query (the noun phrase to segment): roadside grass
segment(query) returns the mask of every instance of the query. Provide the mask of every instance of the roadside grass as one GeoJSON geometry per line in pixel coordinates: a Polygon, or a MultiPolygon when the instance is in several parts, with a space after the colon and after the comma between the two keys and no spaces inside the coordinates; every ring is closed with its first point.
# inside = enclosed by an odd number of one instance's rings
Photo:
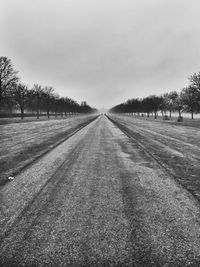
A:
{"type": "MultiPolygon", "coordinates": [[[[142,146],[144,150],[160,163],[160,165],[166,169],[178,182],[200,200],[200,134],[199,127],[193,127],[193,121],[189,121],[187,125],[177,124],[172,122],[170,123],[160,120],[150,119],[136,118],[132,116],[122,116],[113,114],[109,116],[116,122],[118,126],[132,137],[135,142],[142,146]]],[[[197,124],[199,124],[198,120],[197,124]]]]}
{"type": "Polygon", "coordinates": [[[200,118],[196,118],[192,119],[189,117],[187,116],[186,118],[183,114],[183,121],[181,122],[177,122],[178,115],[172,115],[171,119],[169,120],[163,120],[162,116],[160,114],[156,119],[152,116],[149,117],[145,116],[144,117],[136,115],[136,116],[121,114],[119,115],[121,116],[128,117],[145,121],[159,122],[160,123],[173,125],[180,126],[186,126],[191,127],[200,128],[200,118]]]}
{"type": "Polygon", "coordinates": [[[189,119],[185,120],[185,124],[184,126],[183,122],[178,122],[174,120],[174,119],[170,121],[166,121],[160,118],[157,119],[140,117],[129,116],[119,115],[114,114],[109,116],[114,119],[116,118],[118,122],[120,122],[127,126],[133,128],[136,132],[136,128],[137,129],[144,133],[147,137],[150,136],[150,131],[156,135],[155,138],[156,140],[158,136],[156,134],[160,134],[164,137],[170,136],[169,137],[184,141],[184,142],[196,145],[200,147],[200,130],[198,129],[200,126],[200,122],[199,118],[194,121],[193,121],[189,119]]]}
{"type": "Polygon", "coordinates": [[[96,115],[82,115],[84,116],[73,117],[65,119],[53,120],[31,121],[20,123],[12,123],[0,125],[0,148],[1,146],[0,155],[0,186],[1,186],[8,182],[8,176],[14,176],[34,161],[65,140],[75,131],[84,126],[96,118],[96,115]]]}
{"type": "Polygon", "coordinates": [[[75,117],[82,116],[82,114],[78,114],[80,115],[69,115],[65,116],[64,114],[63,116],[59,115],[58,114],[56,118],[55,115],[50,115],[49,120],[48,117],[45,115],[41,115],[38,120],[36,116],[26,116],[22,121],[20,117],[14,117],[4,118],[0,118],[0,125],[8,124],[13,123],[23,123],[35,121],[35,122],[40,121],[45,121],[56,120],[60,120],[75,117]]]}

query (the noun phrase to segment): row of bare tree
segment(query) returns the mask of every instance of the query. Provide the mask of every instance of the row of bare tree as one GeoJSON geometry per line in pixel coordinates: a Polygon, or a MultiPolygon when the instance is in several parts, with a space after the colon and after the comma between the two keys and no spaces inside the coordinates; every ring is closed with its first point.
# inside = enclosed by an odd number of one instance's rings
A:
{"type": "Polygon", "coordinates": [[[40,114],[46,112],[48,119],[52,113],[57,117],[59,113],[61,116],[69,114],[88,113],[96,112],[96,110],[88,106],[86,102],[82,102],[80,106],[76,101],[75,101],[67,97],[61,97],[55,93],[53,86],[47,86],[43,87],[37,84],[34,84],[33,88],[29,89],[28,85],[23,84],[19,79],[17,75],[19,73],[13,67],[11,60],[6,57],[0,57],[0,113],[2,116],[9,113],[10,115],[13,111],[20,110],[22,120],[26,111],[32,114],[36,114],[36,115],[39,120],[40,114]]]}
{"type": "Polygon", "coordinates": [[[134,99],[130,99],[125,102],[115,106],[109,112],[116,113],[141,114],[146,114],[148,118],[150,114],[154,114],[155,120],[159,111],[161,111],[162,115],[166,116],[168,112],[170,119],[172,112],[178,112],[180,119],[183,112],[187,112],[191,113],[191,118],[193,119],[195,113],[200,113],[200,71],[199,73],[195,73],[189,77],[189,87],[183,88],[180,92],[174,91],[158,96],[154,95],[149,96],[145,98],[139,99],[140,98],[134,99]]]}

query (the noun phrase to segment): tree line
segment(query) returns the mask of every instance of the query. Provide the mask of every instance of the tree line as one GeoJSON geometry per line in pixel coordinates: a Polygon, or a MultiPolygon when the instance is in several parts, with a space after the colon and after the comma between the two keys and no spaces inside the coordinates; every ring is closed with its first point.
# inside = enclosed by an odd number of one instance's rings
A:
{"type": "Polygon", "coordinates": [[[122,113],[142,115],[143,117],[146,113],[147,118],[152,114],[156,120],[159,110],[166,119],[171,118],[172,112],[178,112],[178,120],[181,121],[182,119],[182,112],[186,112],[191,114],[191,118],[193,119],[195,114],[200,112],[200,71],[199,73],[195,73],[189,77],[189,83],[188,87],[183,88],[180,92],[174,91],[157,96],[158,95],[151,95],[147,97],[143,98],[136,98],[130,99],[125,102],[115,106],[109,110],[112,113],[122,113]]]}
{"type": "Polygon", "coordinates": [[[43,86],[36,84],[31,88],[27,85],[21,82],[18,76],[18,71],[15,70],[11,61],[11,60],[6,57],[0,57],[0,115],[3,116],[10,114],[13,114],[13,112],[20,111],[21,119],[23,119],[26,113],[34,115],[39,119],[40,115],[46,113],[48,119],[53,113],[56,117],[59,115],[63,116],[63,115],[83,113],[93,113],[97,111],[96,109],[92,108],[85,102],[79,104],[71,98],[65,97],[61,97],[57,94],[52,86],[43,86]]]}

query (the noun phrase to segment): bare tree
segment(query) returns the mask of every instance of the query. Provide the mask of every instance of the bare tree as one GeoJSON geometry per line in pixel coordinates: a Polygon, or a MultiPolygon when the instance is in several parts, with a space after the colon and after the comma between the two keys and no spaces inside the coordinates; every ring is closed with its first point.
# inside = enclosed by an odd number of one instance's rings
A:
{"type": "Polygon", "coordinates": [[[34,84],[33,89],[34,94],[35,106],[37,114],[37,119],[39,119],[40,110],[41,106],[42,98],[42,93],[43,91],[41,86],[37,84],[34,84]]]}
{"type": "Polygon", "coordinates": [[[191,114],[191,119],[195,118],[194,117],[194,112],[198,112],[200,109],[200,95],[197,88],[193,86],[190,85],[189,87],[183,89],[182,91],[182,95],[183,103],[185,106],[185,108],[184,108],[186,112],[190,112],[191,114]]]}
{"type": "Polygon", "coordinates": [[[166,102],[167,108],[169,111],[169,117],[171,118],[172,111],[176,110],[175,109],[175,105],[174,104],[177,97],[177,93],[176,91],[172,91],[168,93],[166,97],[166,102]]]}
{"type": "Polygon", "coordinates": [[[181,91],[180,93],[174,92],[173,103],[173,109],[177,111],[178,111],[179,117],[180,118],[181,118],[181,114],[184,108],[183,94],[181,91]]]}
{"type": "Polygon", "coordinates": [[[21,113],[21,118],[23,121],[24,115],[24,110],[27,96],[28,92],[28,86],[21,83],[14,85],[14,98],[16,102],[20,109],[21,113]]]}
{"type": "Polygon", "coordinates": [[[49,116],[51,105],[52,99],[54,96],[53,97],[54,89],[54,88],[50,86],[45,86],[47,87],[44,87],[43,91],[44,95],[44,99],[47,112],[47,116],[49,120],[49,116]]]}
{"type": "Polygon", "coordinates": [[[29,89],[27,93],[26,107],[29,112],[30,110],[33,116],[35,111],[36,111],[35,104],[35,93],[33,89],[29,89]]]}
{"type": "Polygon", "coordinates": [[[164,93],[161,97],[162,98],[162,102],[161,102],[160,107],[162,114],[163,117],[163,113],[166,117],[167,113],[168,109],[169,111],[169,95],[168,93],[164,93]]]}
{"type": "Polygon", "coordinates": [[[17,73],[19,73],[15,70],[14,69],[10,59],[9,59],[6,57],[0,57],[0,104],[2,101],[2,99],[5,94],[8,93],[8,89],[11,87],[13,83],[15,83],[20,79],[17,77],[17,73]]]}
{"type": "Polygon", "coordinates": [[[195,73],[189,77],[190,84],[194,89],[195,87],[198,92],[199,94],[200,92],[200,71],[199,73],[195,73]]]}
{"type": "Polygon", "coordinates": [[[54,94],[53,103],[53,109],[55,114],[55,118],[57,118],[59,107],[59,97],[60,99],[59,94],[55,93],[57,94],[54,94]]]}
{"type": "Polygon", "coordinates": [[[162,98],[160,96],[152,95],[153,96],[149,96],[150,105],[152,110],[153,113],[154,111],[154,117],[156,120],[157,116],[157,112],[159,111],[161,103],[162,103],[162,98]]]}

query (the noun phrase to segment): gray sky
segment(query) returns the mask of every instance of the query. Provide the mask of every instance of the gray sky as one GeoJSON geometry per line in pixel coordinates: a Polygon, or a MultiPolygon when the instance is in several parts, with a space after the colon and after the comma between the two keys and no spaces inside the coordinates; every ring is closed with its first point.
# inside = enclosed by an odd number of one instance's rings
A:
{"type": "Polygon", "coordinates": [[[0,0],[1,11],[0,22],[1,39],[0,44],[0,55],[10,57],[16,69],[20,71],[21,80],[31,86],[35,83],[43,85],[52,85],[61,96],[68,96],[79,102],[85,100],[92,106],[99,108],[104,107],[109,108],[130,98],[143,97],[153,94],[159,94],[173,90],[178,90],[188,85],[188,76],[200,70],[200,0],[195,0],[0,0]]]}

